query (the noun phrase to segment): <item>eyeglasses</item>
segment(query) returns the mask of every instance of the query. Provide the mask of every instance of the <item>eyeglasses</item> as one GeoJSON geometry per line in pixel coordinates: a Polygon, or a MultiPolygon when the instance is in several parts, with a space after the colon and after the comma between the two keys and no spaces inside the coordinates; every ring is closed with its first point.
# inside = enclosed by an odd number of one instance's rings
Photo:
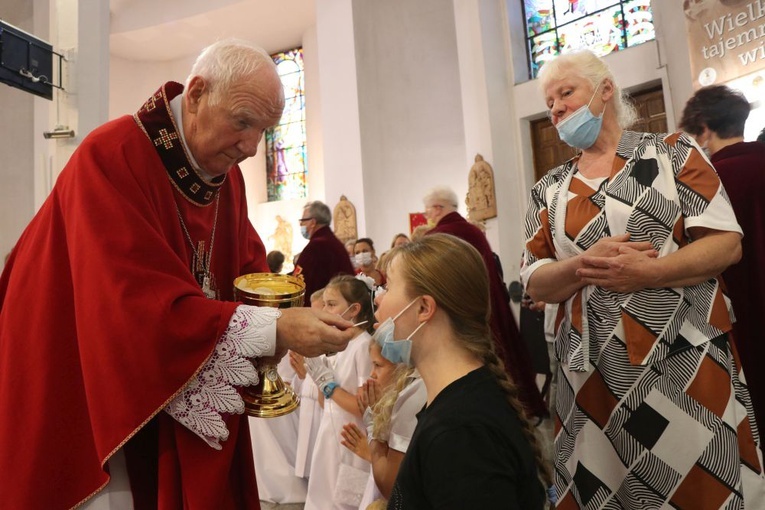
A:
{"type": "Polygon", "coordinates": [[[314,218],[312,217],[305,217],[307,218],[303,218],[299,219],[299,223],[305,222],[310,220],[314,218]]]}

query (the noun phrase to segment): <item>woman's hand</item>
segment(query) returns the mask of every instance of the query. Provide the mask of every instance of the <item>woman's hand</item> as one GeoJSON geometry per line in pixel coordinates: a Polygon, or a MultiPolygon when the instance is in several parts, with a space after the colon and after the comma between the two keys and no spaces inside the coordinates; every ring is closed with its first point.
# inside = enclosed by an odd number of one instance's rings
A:
{"type": "Polygon", "coordinates": [[[359,457],[371,463],[371,454],[368,443],[366,434],[361,431],[354,423],[348,423],[343,426],[341,433],[342,439],[340,443],[359,457]]]}
{"type": "Polygon", "coordinates": [[[657,286],[659,282],[657,269],[655,265],[658,253],[653,248],[647,249],[637,249],[633,246],[642,243],[621,243],[617,248],[609,243],[608,252],[616,248],[616,255],[598,256],[582,255],[581,260],[581,267],[575,272],[585,284],[598,286],[615,292],[628,293],[657,286]]]}
{"type": "Polygon", "coordinates": [[[600,239],[583,253],[581,257],[616,257],[623,253],[621,249],[625,247],[631,248],[637,251],[653,253],[656,255],[657,253],[650,241],[633,242],[629,242],[630,234],[628,233],[623,234],[610,237],[604,237],[600,239]]]}
{"type": "Polygon", "coordinates": [[[582,254],[539,267],[534,273],[527,284],[527,291],[534,301],[543,301],[549,303],[558,303],[563,302],[589,283],[586,278],[591,275],[590,269],[601,269],[606,262],[594,260],[601,259],[616,258],[623,254],[621,250],[626,248],[655,257],[657,253],[650,241],[634,242],[629,242],[630,234],[622,234],[615,236],[601,238],[582,254]],[[584,273],[580,274],[580,269],[587,269],[584,273]]]}
{"type": "Polygon", "coordinates": [[[678,250],[658,259],[655,251],[635,249],[634,245],[640,243],[627,243],[619,247],[618,255],[611,257],[591,257],[583,255],[577,274],[586,284],[597,285],[607,289],[619,292],[634,292],[645,288],[674,287],[682,287],[697,284],[717,276],[728,267],[738,261],[741,255],[741,236],[738,232],[720,231],[692,226],[689,230],[693,241],[678,250]]]}

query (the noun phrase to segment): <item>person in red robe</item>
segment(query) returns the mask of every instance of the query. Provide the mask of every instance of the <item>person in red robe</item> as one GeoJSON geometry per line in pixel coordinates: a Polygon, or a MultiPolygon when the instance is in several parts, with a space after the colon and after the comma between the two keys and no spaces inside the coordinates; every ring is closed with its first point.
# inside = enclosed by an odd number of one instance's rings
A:
{"type": "MultiPolygon", "coordinates": [[[[298,257],[294,274],[302,274],[306,285],[306,295],[311,296],[315,292],[325,287],[334,276],[341,274],[354,274],[354,270],[345,247],[329,227],[332,220],[331,211],[327,205],[319,201],[314,201],[306,204],[300,221],[301,233],[309,241],[298,257]]],[[[310,302],[306,301],[305,306],[310,307],[310,302]]]]}
{"type": "Polygon", "coordinates": [[[741,93],[722,85],[715,85],[699,89],[686,103],[681,120],[681,128],[693,135],[697,142],[710,153],[712,162],[727,193],[739,224],[743,231],[741,260],[724,271],[723,277],[736,319],[732,335],[740,356],[747,385],[750,391],[756,420],[761,431],[765,425],[765,374],[758,364],[765,358],[765,344],[762,339],[760,319],[765,311],[765,209],[765,143],[744,141],[744,127],[750,112],[749,102],[741,93]]]}
{"type": "Polygon", "coordinates": [[[489,276],[491,312],[491,326],[495,341],[497,353],[504,363],[506,369],[519,389],[520,398],[528,415],[542,418],[548,414],[547,407],[536,384],[529,353],[521,338],[509,304],[509,294],[499,274],[491,248],[483,232],[463,218],[457,211],[458,203],[456,195],[451,189],[439,187],[432,189],[424,199],[425,214],[429,221],[436,225],[424,235],[439,233],[451,234],[467,242],[477,249],[484,261],[489,276]]]}
{"type": "Polygon", "coordinates": [[[307,308],[280,309],[251,307],[234,301],[233,280],[241,274],[267,271],[264,246],[248,219],[243,178],[237,164],[254,154],[264,129],[278,122],[284,105],[281,82],[268,53],[243,41],[221,41],[202,51],[185,85],[168,81],[135,114],[108,122],[86,136],[64,169],[50,195],[17,242],[0,279],[0,445],[0,506],[11,509],[112,508],[161,509],[259,509],[249,432],[238,387],[258,381],[251,358],[279,355],[291,349],[307,356],[343,349],[350,339],[349,323],[329,314],[316,314],[307,308]]]}

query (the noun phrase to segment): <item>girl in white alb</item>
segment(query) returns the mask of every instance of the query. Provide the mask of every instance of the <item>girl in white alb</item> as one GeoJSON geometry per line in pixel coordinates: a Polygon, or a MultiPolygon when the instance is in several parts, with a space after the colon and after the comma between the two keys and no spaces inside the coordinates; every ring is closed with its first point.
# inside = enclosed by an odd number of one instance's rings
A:
{"type": "Polygon", "coordinates": [[[358,328],[359,334],[350,342],[345,350],[333,356],[305,359],[308,373],[318,386],[324,399],[324,410],[313,453],[305,510],[356,510],[359,505],[369,473],[369,464],[340,445],[340,436],[344,423],[353,422],[363,428],[360,410],[356,400],[357,391],[372,371],[369,353],[370,333],[374,319],[372,314],[371,291],[364,282],[349,275],[341,275],[332,279],[325,289],[323,297],[325,311],[338,314],[355,323],[361,323],[358,328]]]}

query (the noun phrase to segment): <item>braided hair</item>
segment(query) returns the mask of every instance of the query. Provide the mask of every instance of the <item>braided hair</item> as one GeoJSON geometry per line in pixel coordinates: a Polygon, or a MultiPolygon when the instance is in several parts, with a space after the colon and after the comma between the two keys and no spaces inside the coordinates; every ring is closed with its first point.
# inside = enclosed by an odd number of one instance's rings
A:
{"type": "Polygon", "coordinates": [[[486,366],[504,393],[507,401],[519,417],[524,435],[533,451],[539,477],[546,489],[553,485],[551,470],[536,433],[520,401],[518,388],[507,373],[502,362],[495,352],[489,324],[490,309],[488,276],[483,260],[476,249],[464,241],[448,234],[432,234],[422,239],[396,248],[392,255],[393,259],[401,259],[403,264],[398,266],[412,294],[431,296],[448,317],[456,338],[462,347],[486,366]]]}

